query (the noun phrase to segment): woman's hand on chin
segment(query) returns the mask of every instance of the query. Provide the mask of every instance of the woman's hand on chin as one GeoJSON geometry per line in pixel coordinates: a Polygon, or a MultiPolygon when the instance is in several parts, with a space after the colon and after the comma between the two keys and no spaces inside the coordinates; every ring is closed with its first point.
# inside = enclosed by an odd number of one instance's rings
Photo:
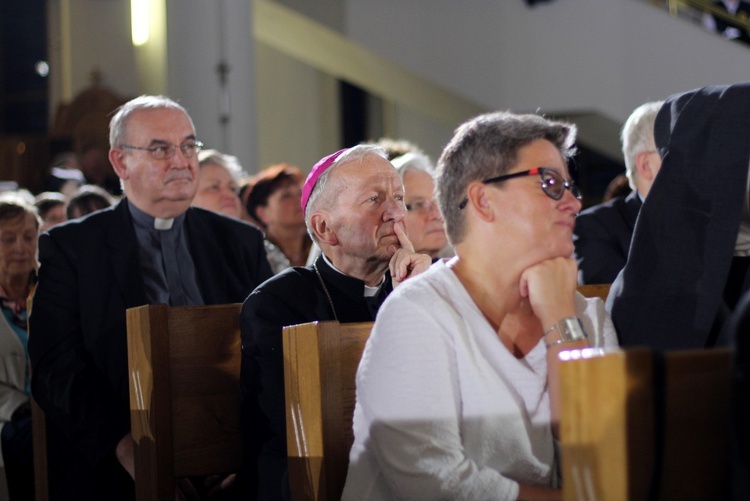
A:
{"type": "Polygon", "coordinates": [[[574,258],[559,257],[543,261],[526,269],[522,274],[519,285],[521,296],[528,298],[534,313],[540,321],[545,329],[565,318],[576,315],[574,303],[574,297],[577,285],[577,264],[574,258]]]}

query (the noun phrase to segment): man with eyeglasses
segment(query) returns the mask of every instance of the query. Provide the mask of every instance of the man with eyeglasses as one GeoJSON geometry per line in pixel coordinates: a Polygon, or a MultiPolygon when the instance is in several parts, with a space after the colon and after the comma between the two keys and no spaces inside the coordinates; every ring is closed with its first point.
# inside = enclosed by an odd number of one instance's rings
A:
{"type": "Polygon", "coordinates": [[[201,147],[190,116],[182,106],[164,96],[141,96],[123,105],[111,119],[109,159],[124,188],[125,198],[116,206],[54,228],[40,238],[39,255],[41,266],[30,323],[35,339],[28,344],[33,367],[32,392],[46,414],[50,429],[50,488],[53,499],[132,499],[134,494],[133,473],[133,443],[130,434],[125,309],[145,304],[194,305],[242,302],[254,287],[272,275],[264,250],[262,233],[252,226],[190,205],[197,189],[198,153],[201,147]]]}
{"type": "Polygon", "coordinates": [[[579,267],[579,284],[587,284],[612,283],[621,269],[625,266],[636,221],[642,204],[648,194],[661,166],[661,158],[654,143],[654,120],[664,101],[646,103],[636,108],[624,124],[621,135],[622,149],[626,167],[626,172],[632,193],[626,197],[618,197],[582,211],[576,219],[574,238],[576,257],[579,267]]]}

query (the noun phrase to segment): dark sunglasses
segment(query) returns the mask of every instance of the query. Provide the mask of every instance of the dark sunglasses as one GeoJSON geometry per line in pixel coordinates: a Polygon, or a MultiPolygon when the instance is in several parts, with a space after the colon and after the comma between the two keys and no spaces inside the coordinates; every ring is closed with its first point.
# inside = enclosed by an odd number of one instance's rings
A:
{"type": "MultiPolygon", "coordinates": [[[[562,198],[566,189],[569,190],[574,197],[579,200],[582,198],[579,190],[573,180],[565,180],[559,172],[551,168],[539,167],[526,171],[490,178],[482,181],[483,184],[487,184],[499,182],[518,177],[540,175],[540,186],[543,192],[549,197],[556,201],[562,198]]],[[[464,209],[468,202],[468,196],[459,205],[459,210],[464,209]]]]}

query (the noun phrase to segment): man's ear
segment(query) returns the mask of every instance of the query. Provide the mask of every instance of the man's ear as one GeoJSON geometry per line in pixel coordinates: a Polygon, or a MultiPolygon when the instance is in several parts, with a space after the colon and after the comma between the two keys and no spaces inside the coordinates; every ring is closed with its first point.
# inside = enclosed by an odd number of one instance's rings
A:
{"type": "Polygon", "coordinates": [[[642,179],[651,182],[654,180],[656,173],[651,163],[651,152],[641,152],[636,155],[635,160],[637,175],[642,179]]]}
{"type": "Polygon", "coordinates": [[[494,218],[494,209],[487,196],[487,192],[488,186],[480,182],[475,181],[469,184],[467,188],[467,196],[468,200],[466,208],[471,205],[479,216],[486,221],[492,221],[494,218]]]}
{"type": "Polygon", "coordinates": [[[333,246],[338,244],[338,239],[334,230],[328,222],[330,215],[327,211],[320,210],[313,213],[310,217],[310,225],[313,232],[320,242],[328,245],[333,246]]]}
{"type": "Polygon", "coordinates": [[[111,163],[115,172],[120,179],[124,180],[128,179],[129,175],[126,163],[124,162],[125,153],[122,149],[116,148],[111,148],[109,152],[108,156],[111,163]]]}

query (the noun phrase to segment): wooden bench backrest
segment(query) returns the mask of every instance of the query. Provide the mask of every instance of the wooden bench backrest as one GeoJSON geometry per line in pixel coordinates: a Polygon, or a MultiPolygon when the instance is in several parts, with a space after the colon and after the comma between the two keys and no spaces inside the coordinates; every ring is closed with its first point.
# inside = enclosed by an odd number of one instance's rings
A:
{"type": "Polygon", "coordinates": [[[175,478],[206,475],[223,475],[239,471],[242,459],[242,441],[240,427],[240,376],[241,343],[239,329],[240,304],[227,305],[174,307],[152,305],[127,309],[131,426],[135,443],[136,497],[140,500],[174,499],[175,478]]]}
{"type": "Polygon", "coordinates": [[[730,355],[728,350],[676,351],[660,355],[646,349],[629,349],[590,358],[566,361],[561,364],[561,432],[564,500],[648,500],[650,490],[658,491],[660,499],[727,499],[729,494],[730,355]]]}
{"type": "Polygon", "coordinates": [[[342,324],[331,320],[285,327],[283,331],[287,434],[287,447],[289,466],[289,480],[293,499],[337,500],[341,497],[348,467],[348,455],[353,442],[352,420],[356,394],[355,380],[357,368],[373,324],[365,323],[342,324]]]}
{"type": "Polygon", "coordinates": [[[598,297],[602,299],[602,301],[606,301],[610,288],[611,284],[588,284],[586,285],[579,285],[577,289],[583,296],[588,297],[598,297]]]}

